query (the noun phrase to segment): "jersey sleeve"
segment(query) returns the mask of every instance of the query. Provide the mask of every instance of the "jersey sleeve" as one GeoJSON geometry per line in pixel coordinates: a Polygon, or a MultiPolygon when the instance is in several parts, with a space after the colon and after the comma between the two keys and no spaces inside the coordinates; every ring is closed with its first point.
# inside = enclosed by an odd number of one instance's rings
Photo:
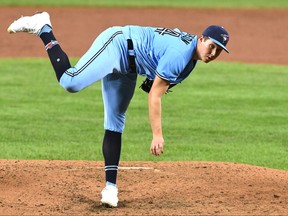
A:
{"type": "Polygon", "coordinates": [[[184,69],[187,63],[184,57],[178,50],[174,49],[169,49],[171,50],[166,50],[166,51],[163,56],[159,59],[158,65],[156,69],[156,74],[161,78],[168,81],[171,85],[177,83],[177,79],[181,73],[184,69]]]}

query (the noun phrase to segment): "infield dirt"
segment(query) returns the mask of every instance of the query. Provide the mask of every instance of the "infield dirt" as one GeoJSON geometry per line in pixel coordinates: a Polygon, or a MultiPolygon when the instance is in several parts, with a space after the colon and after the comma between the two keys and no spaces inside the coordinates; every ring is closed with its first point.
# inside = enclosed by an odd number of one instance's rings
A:
{"type": "MultiPolygon", "coordinates": [[[[104,185],[103,162],[95,161],[36,161],[0,160],[0,215],[288,215],[288,172],[284,171],[242,164],[213,162],[121,162],[120,167],[118,184],[119,188],[119,209],[106,209],[99,205],[100,193],[104,185]]],[[[160,26],[172,28],[178,27],[182,30],[199,35],[206,26],[212,24],[221,24],[227,28],[231,36],[228,47],[232,54],[223,53],[220,57],[221,61],[276,64],[287,65],[287,55],[288,15],[287,10],[222,10],[148,8],[144,9],[136,8],[132,9],[108,8],[62,8],[0,7],[1,31],[0,38],[1,44],[0,57],[47,57],[41,41],[28,34],[16,35],[9,35],[6,30],[10,23],[21,15],[29,15],[37,11],[48,11],[58,40],[69,56],[79,57],[87,50],[97,35],[109,26],[133,24],[138,25],[160,26]]]]}

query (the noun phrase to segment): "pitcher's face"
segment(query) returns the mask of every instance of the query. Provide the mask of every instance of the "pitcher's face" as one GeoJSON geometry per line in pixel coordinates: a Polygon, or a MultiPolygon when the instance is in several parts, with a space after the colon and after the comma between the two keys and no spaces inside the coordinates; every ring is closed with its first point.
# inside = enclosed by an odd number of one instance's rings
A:
{"type": "Polygon", "coordinates": [[[198,49],[199,60],[201,60],[206,63],[207,63],[214,60],[219,56],[223,49],[218,45],[213,42],[213,41],[208,38],[202,36],[199,38],[198,49]]]}

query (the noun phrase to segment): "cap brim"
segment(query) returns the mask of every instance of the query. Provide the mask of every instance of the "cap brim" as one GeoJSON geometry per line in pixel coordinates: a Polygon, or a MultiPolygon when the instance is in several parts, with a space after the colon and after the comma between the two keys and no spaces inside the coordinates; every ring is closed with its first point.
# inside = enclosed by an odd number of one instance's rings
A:
{"type": "Polygon", "coordinates": [[[214,42],[215,43],[222,48],[228,53],[230,53],[228,49],[222,44],[216,40],[208,36],[208,38],[214,42]]]}

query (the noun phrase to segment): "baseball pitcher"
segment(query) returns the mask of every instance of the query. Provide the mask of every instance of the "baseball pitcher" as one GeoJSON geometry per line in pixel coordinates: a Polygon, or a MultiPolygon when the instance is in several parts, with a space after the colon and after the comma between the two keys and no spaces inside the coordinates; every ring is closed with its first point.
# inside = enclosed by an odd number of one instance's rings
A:
{"type": "Polygon", "coordinates": [[[96,82],[101,80],[104,105],[104,127],[105,131],[102,146],[105,164],[106,185],[102,191],[101,203],[109,207],[117,207],[118,201],[118,190],[116,184],[121,147],[122,134],[124,130],[126,111],[133,96],[138,75],[146,77],[141,87],[148,95],[149,116],[152,132],[152,138],[150,149],[151,155],[160,156],[164,151],[164,141],[161,122],[161,98],[171,88],[180,83],[188,77],[197,64],[198,60],[207,63],[216,59],[223,50],[229,53],[226,47],[229,37],[228,33],[222,26],[212,25],[206,28],[200,36],[175,29],[171,29],[163,27],[125,26],[115,26],[107,29],[98,36],[85,54],[79,60],[75,66],[71,66],[68,56],[62,49],[53,32],[49,14],[46,11],[29,16],[24,16],[13,22],[8,28],[9,33],[25,32],[37,35],[43,42],[60,85],[69,92],[73,93],[78,92],[96,82]]]}

